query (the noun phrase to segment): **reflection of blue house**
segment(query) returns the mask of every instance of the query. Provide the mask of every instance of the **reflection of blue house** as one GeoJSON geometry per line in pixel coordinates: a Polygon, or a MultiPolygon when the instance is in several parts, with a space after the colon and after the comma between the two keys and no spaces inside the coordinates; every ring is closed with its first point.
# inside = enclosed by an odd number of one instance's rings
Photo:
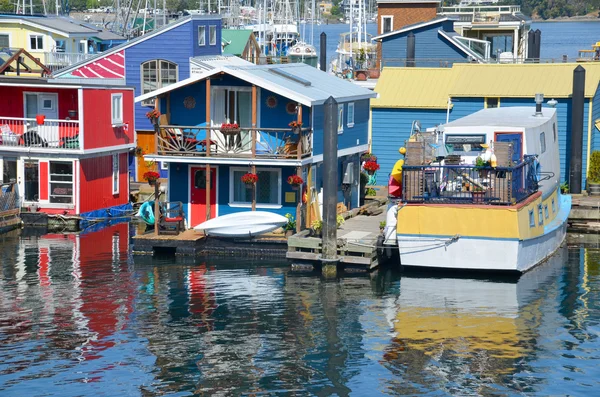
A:
{"type": "MultiPolygon", "coordinates": [[[[157,30],[136,38],[62,70],[54,75],[59,78],[79,78],[121,80],[124,84],[134,87],[138,96],[167,86],[188,78],[191,74],[190,59],[197,56],[221,54],[221,17],[217,15],[194,15],[182,18],[157,30]]],[[[152,101],[146,101],[135,105],[135,128],[138,135],[138,141],[143,150],[150,153],[155,151],[154,140],[155,131],[145,114],[155,105],[152,101]]],[[[139,178],[146,170],[143,161],[136,163],[130,161],[130,174],[139,178]]]]}
{"type": "Polygon", "coordinates": [[[406,66],[408,57],[407,44],[409,34],[414,34],[415,40],[415,50],[414,65],[418,67],[446,67],[458,62],[483,62],[489,58],[489,42],[470,38],[463,37],[455,32],[453,26],[454,22],[446,17],[438,17],[431,20],[406,26],[401,29],[376,36],[374,40],[381,42],[381,58],[383,67],[398,66],[406,66]]]}
{"type": "Polygon", "coordinates": [[[189,225],[194,226],[206,219],[206,212],[209,207],[212,217],[251,209],[254,191],[247,188],[241,180],[243,175],[254,170],[259,178],[256,188],[256,208],[281,214],[295,213],[301,192],[294,190],[286,181],[292,175],[301,175],[310,193],[318,193],[322,186],[324,108],[323,103],[331,96],[338,101],[338,125],[339,201],[352,208],[358,206],[358,193],[359,157],[368,147],[369,100],[375,96],[374,92],[342,80],[304,64],[280,65],[220,66],[170,86],[136,98],[136,102],[157,98],[160,112],[167,117],[167,124],[159,127],[159,146],[156,154],[146,155],[145,159],[169,163],[168,200],[183,202],[189,225]],[[222,128],[223,123],[238,124],[241,130],[230,131],[222,128]],[[289,124],[301,120],[302,131],[293,131],[289,124]]]}
{"type": "MultiPolygon", "coordinates": [[[[558,123],[558,133],[562,179],[567,180],[569,175],[572,111],[572,93],[573,71],[579,65],[563,63],[559,64],[454,64],[452,68],[385,68],[375,90],[380,96],[371,102],[372,118],[372,152],[376,154],[384,172],[389,172],[399,156],[398,150],[410,136],[413,121],[419,120],[423,129],[433,127],[466,116],[484,108],[515,106],[534,106],[535,93],[544,93],[546,107],[551,99],[556,100],[558,123]]],[[[587,159],[591,150],[600,150],[600,64],[587,63],[582,65],[586,71],[586,78],[583,125],[583,181],[588,167],[587,159]]]]}

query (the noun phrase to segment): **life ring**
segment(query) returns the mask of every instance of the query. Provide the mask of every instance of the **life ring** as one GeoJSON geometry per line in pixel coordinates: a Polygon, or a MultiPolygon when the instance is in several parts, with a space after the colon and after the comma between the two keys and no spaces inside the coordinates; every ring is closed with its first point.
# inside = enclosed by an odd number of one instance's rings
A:
{"type": "Polygon", "coordinates": [[[300,51],[300,48],[296,48],[295,51],[296,53],[300,53],[301,49],[300,51]]]}

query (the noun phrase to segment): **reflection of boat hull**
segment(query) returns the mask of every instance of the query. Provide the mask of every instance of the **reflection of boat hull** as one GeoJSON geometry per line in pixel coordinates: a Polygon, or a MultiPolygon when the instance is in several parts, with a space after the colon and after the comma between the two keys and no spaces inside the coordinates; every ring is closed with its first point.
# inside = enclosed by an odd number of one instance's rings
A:
{"type": "Polygon", "coordinates": [[[287,223],[288,219],[280,215],[262,211],[252,211],[221,216],[202,223],[193,228],[197,231],[202,231],[208,235],[220,237],[251,237],[256,236],[273,231],[281,227],[287,223]]]}
{"type": "Polygon", "coordinates": [[[316,67],[317,67],[318,63],[318,57],[315,55],[300,55],[290,54],[292,55],[288,55],[289,61],[292,63],[304,63],[311,66],[316,67]]]}

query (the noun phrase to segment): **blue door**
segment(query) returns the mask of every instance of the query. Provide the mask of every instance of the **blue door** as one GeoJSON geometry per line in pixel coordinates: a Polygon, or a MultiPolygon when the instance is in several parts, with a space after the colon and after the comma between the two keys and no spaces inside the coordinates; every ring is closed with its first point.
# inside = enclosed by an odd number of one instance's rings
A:
{"type": "Polygon", "coordinates": [[[512,158],[513,164],[517,164],[521,162],[522,158],[522,149],[523,145],[522,140],[522,133],[495,133],[495,140],[498,142],[508,142],[513,143],[513,153],[512,158]]]}

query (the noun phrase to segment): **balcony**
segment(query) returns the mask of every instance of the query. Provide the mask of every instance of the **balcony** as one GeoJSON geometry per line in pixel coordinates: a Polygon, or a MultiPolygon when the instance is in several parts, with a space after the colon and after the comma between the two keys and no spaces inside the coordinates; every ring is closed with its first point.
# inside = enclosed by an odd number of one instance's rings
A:
{"type": "Polygon", "coordinates": [[[538,191],[538,180],[535,169],[536,156],[527,156],[523,162],[513,167],[477,167],[473,165],[437,165],[403,166],[403,176],[402,195],[403,201],[410,203],[445,204],[514,205],[526,199],[538,191]]]}
{"type": "Polygon", "coordinates": [[[80,53],[52,52],[44,52],[45,65],[53,72],[69,66],[75,63],[86,60],[99,54],[95,53],[92,54],[80,53]]]}
{"type": "Polygon", "coordinates": [[[35,118],[24,118],[4,117],[0,116],[0,149],[16,150],[21,150],[25,147],[30,148],[40,148],[36,151],[45,152],[49,149],[66,150],[79,150],[81,146],[79,133],[80,129],[80,120],[59,120],[45,119],[43,124],[38,124],[35,118]]]}
{"type": "Polygon", "coordinates": [[[224,131],[217,127],[165,125],[158,127],[157,142],[158,154],[165,156],[181,156],[262,159],[300,159],[310,156],[312,152],[312,129],[304,128],[294,131],[289,128],[284,129],[264,128],[245,128],[235,131],[224,131]],[[208,146],[206,137],[209,131],[210,138],[208,146]]]}

